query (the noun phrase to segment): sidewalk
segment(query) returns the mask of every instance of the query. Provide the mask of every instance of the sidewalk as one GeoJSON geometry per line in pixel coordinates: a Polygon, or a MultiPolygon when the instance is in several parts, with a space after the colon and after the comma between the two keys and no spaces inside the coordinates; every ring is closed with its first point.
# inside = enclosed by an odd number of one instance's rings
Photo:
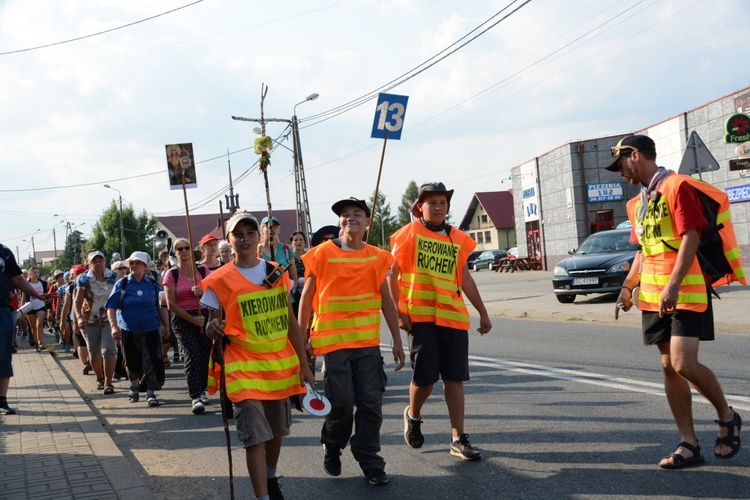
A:
{"type": "MultiPolygon", "coordinates": [[[[17,415],[0,416],[0,499],[137,499],[153,497],[137,473],[117,447],[92,410],[48,351],[36,352],[26,342],[18,339],[19,351],[13,356],[14,376],[11,380],[8,396],[9,405],[17,410],[17,415]]],[[[47,340],[53,340],[50,334],[47,340]]]]}

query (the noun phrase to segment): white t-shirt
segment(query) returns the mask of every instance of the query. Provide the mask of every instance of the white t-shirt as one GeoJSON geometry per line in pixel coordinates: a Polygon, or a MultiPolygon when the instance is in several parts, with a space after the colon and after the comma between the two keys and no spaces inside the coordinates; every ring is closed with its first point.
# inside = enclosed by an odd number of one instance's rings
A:
{"type": "MultiPolygon", "coordinates": [[[[260,259],[258,265],[248,268],[242,268],[237,266],[237,270],[242,274],[242,276],[255,285],[262,285],[266,275],[266,261],[260,259]]],[[[217,312],[221,307],[219,300],[215,293],[209,286],[205,291],[200,301],[201,305],[202,305],[217,312]]]]}

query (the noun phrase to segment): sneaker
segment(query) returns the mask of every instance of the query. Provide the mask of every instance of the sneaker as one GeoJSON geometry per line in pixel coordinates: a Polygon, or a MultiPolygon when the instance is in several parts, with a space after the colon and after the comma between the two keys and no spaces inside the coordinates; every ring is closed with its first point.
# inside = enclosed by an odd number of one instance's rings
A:
{"type": "Polygon", "coordinates": [[[267,489],[268,495],[270,500],[284,500],[284,497],[281,491],[280,487],[278,483],[278,478],[274,477],[275,478],[267,478],[267,489]]]}
{"type": "Polygon", "coordinates": [[[205,406],[207,406],[211,404],[209,399],[206,393],[204,391],[200,396],[199,398],[201,403],[205,406]]]}
{"type": "Polygon", "coordinates": [[[409,415],[410,406],[407,406],[404,411],[404,437],[407,444],[413,448],[420,448],[424,443],[424,437],[421,431],[421,427],[422,419],[412,419],[409,415]]]}
{"type": "Polygon", "coordinates": [[[452,455],[468,461],[478,460],[481,458],[481,454],[479,450],[471,445],[468,439],[470,435],[462,433],[457,441],[452,441],[450,448],[450,454],[452,455]]]}
{"type": "Polygon", "coordinates": [[[205,407],[201,400],[197,398],[192,401],[192,413],[196,415],[201,414],[205,411],[205,407]]]}
{"type": "Polygon", "coordinates": [[[2,406],[4,407],[0,407],[0,415],[14,415],[16,414],[16,410],[12,408],[7,406],[2,406]]]}
{"type": "Polygon", "coordinates": [[[82,370],[83,375],[88,375],[92,369],[90,362],[86,362],[82,370]]]}
{"type": "Polygon", "coordinates": [[[388,484],[388,479],[386,474],[384,470],[378,469],[369,469],[363,471],[366,479],[370,485],[375,486],[382,486],[388,484]]]}
{"type": "Polygon", "coordinates": [[[324,451],[324,468],[327,474],[331,476],[339,476],[341,473],[341,462],[340,457],[342,453],[340,448],[325,444],[323,445],[324,451]]]}

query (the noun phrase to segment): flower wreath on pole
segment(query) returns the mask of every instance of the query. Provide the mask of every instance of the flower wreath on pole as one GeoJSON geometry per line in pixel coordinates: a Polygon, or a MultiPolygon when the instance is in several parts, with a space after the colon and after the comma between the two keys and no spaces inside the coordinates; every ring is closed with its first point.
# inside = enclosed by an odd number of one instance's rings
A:
{"type": "Polygon", "coordinates": [[[255,153],[261,155],[261,157],[259,160],[259,164],[260,168],[263,173],[267,172],[267,169],[270,164],[270,154],[268,150],[272,147],[273,141],[269,136],[263,135],[263,136],[256,138],[254,142],[255,153]]]}

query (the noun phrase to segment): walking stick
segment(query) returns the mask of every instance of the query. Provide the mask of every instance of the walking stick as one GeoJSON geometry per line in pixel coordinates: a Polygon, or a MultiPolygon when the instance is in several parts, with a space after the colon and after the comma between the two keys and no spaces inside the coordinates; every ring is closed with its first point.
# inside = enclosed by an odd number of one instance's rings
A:
{"type": "MultiPolygon", "coordinates": [[[[224,430],[227,447],[229,473],[230,493],[230,498],[234,500],[233,467],[231,448],[231,438],[229,433],[227,412],[225,407],[228,400],[226,395],[225,382],[225,377],[223,353],[223,342],[219,347],[221,353],[220,376],[220,397],[222,409],[222,414],[224,430]]],[[[188,238],[190,246],[190,258],[192,267],[193,283],[197,285],[197,271],[193,249],[192,229],[191,228],[185,181],[185,169],[183,166],[182,184],[183,194],[188,232],[188,238]]],[[[201,312],[200,298],[196,297],[199,315],[203,316],[201,312]]],[[[205,332],[201,326],[200,331],[205,336],[205,332]]]]}

